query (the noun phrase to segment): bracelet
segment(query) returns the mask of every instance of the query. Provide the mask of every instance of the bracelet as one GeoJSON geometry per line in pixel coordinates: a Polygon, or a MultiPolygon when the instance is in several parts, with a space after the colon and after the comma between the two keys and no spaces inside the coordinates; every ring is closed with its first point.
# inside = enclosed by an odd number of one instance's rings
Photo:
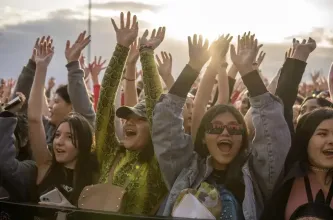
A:
{"type": "Polygon", "coordinates": [[[130,79],[124,76],[121,78],[124,79],[128,81],[135,81],[137,79],[130,79]]]}
{"type": "Polygon", "coordinates": [[[140,52],[144,51],[142,50],[148,49],[153,50],[153,47],[150,45],[144,45],[144,44],[140,46],[139,51],[140,52]]]}

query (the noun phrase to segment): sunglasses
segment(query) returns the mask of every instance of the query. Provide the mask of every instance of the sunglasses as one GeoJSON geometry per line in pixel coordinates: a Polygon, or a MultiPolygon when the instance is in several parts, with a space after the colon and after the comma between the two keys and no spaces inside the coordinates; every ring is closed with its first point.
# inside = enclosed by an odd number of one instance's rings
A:
{"type": "Polygon", "coordinates": [[[224,129],[228,129],[227,130],[230,135],[243,135],[244,133],[244,129],[242,125],[238,124],[220,125],[218,125],[210,123],[206,128],[205,132],[208,134],[218,134],[218,135],[223,133],[224,129]]]}

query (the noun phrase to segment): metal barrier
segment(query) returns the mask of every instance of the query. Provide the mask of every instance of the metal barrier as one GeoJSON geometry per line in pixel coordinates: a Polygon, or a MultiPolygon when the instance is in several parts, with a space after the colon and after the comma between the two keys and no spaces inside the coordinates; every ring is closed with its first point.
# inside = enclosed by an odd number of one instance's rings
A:
{"type": "Polygon", "coordinates": [[[177,218],[163,217],[157,216],[151,217],[135,215],[125,215],[114,213],[93,211],[80,209],[62,208],[21,203],[16,203],[5,201],[0,201],[0,220],[34,220],[38,219],[45,220],[116,220],[155,220],[189,220],[182,218],[177,218]]]}

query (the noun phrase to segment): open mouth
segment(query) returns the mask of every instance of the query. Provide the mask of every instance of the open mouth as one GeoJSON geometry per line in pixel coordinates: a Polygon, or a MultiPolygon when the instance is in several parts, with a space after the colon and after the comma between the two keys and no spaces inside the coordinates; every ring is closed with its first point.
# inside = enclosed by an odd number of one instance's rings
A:
{"type": "Polygon", "coordinates": [[[131,129],[124,129],[125,136],[128,137],[132,137],[136,135],[137,133],[135,130],[131,129]]]}
{"type": "Polygon", "coordinates": [[[232,147],[232,142],[228,140],[221,140],[219,141],[218,141],[217,145],[220,151],[224,153],[229,153],[232,147]]]}
{"type": "Polygon", "coordinates": [[[328,150],[324,150],[323,153],[325,156],[333,156],[333,149],[326,149],[328,150]]]}
{"type": "Polygon", "coordinates": [[[56,153],[61,154],[66,152],[66,151],[56,148],[55,151],[56,149],[56,153]]]}

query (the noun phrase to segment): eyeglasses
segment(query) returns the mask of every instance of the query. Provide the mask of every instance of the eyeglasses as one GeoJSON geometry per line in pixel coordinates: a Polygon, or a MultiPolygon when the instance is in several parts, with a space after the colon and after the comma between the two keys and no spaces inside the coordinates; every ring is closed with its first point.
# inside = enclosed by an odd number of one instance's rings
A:
{"type": "Polygon", "coordinates": [[[229,134],[232,135],[243,135],[245,130],[241,124],[236,124],[222,125],[218,125],[210,123],[206,128],[205,132],[208,134],[222,134],[225,128],[226,128],[229,134]]]}

